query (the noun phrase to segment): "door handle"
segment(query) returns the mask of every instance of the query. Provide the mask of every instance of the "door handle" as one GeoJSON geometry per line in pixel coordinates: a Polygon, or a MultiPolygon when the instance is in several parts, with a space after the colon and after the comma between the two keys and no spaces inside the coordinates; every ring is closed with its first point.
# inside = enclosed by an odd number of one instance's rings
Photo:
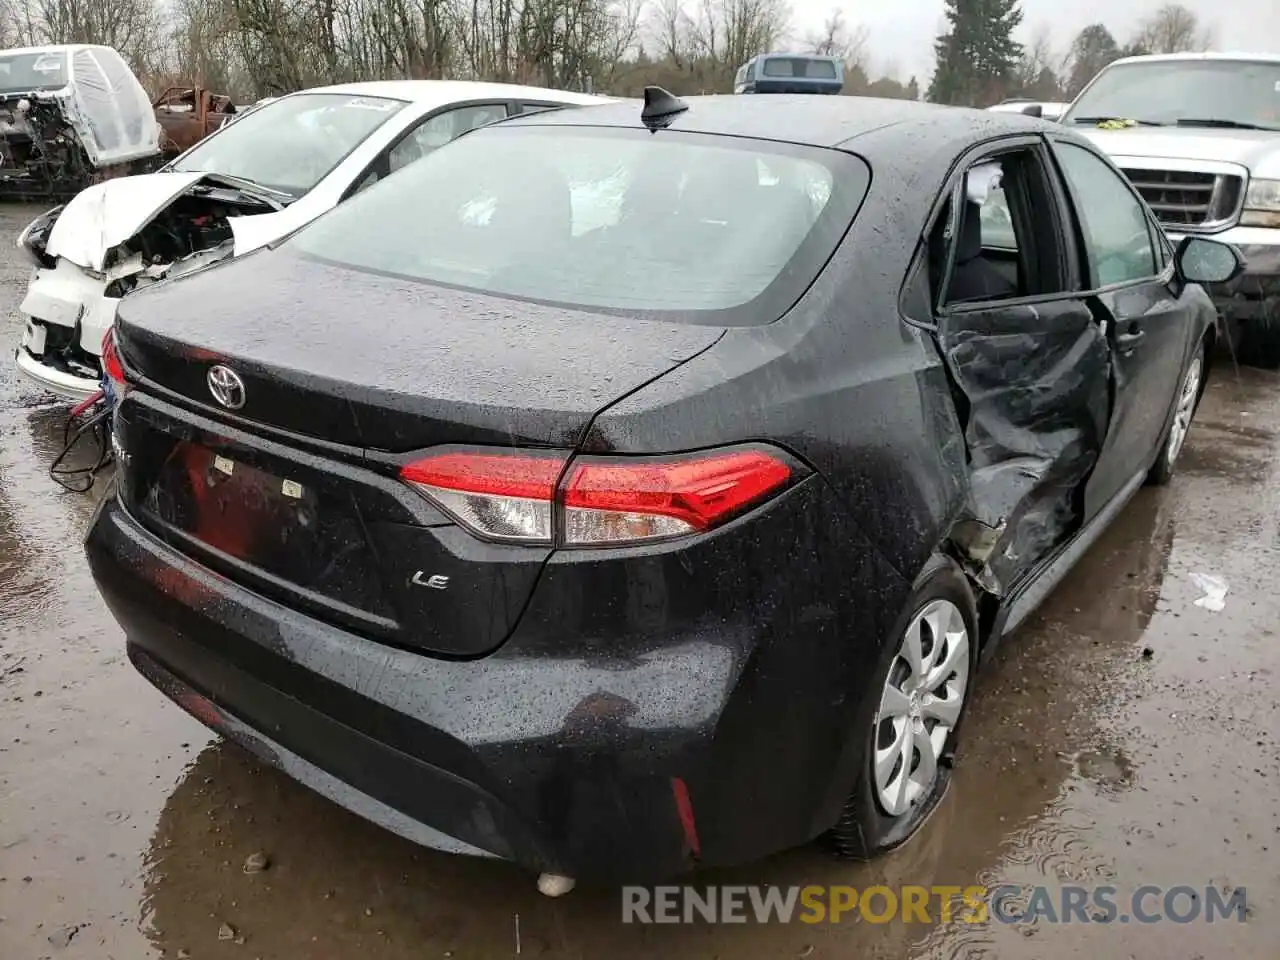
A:
{"type": "Polygon", "coordinates": [[[1130,331],[1121,334],[1117,334],[1116,341],[1118,348],[1123,352],[1131,352],[1136,346],[1145,336],[1145,331],[1138,329],[1131,329],[1130,331]]]}

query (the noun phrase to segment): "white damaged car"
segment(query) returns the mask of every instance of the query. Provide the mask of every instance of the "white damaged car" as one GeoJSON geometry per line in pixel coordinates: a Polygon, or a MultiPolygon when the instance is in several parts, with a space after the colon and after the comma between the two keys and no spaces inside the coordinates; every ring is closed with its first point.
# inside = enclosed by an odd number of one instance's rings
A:
{"type": "Polygon", "coordinates": [[[35,265],[21,309],[25,324],[16,355],[18,371],[50,392],[73,401],[89,397],[99,388],[101,342],[113,323],[119,299],[139,287],[178,277],[230,257],[242,255],[282,238],[359,190],[473,128],[521,112],[607,102],[609,98],[556,90],[502,84],[455,81],[389,81],[347,84],[309,90],[270,100],[208,137],[155,173],[112,179],[87,188],[66,204],[37,217],[16,240],[35,265]]]}

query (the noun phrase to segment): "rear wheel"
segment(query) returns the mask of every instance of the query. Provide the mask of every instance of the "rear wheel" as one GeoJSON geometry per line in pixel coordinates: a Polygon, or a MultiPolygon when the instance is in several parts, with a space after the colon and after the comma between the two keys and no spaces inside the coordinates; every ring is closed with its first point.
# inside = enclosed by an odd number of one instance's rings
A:
{"type": "Polygon", "coordinates": [[[944,795],[949,779],[955,739],[969,696],[978,637],[974,600],[964,577],[952,563],[940,560],[919,583],[875,674],[875,696],[870,699],[855,734],[865,738],[864,758],[857,782],[829,839],[837,855],[864,860],[902,844],[920,828],[944,795]]]}
{"type": "Polygon", "coordinates": [[[1181,453],[1202,392],[1206,345],[1202,342],[1187,367],[1178,391],[1174,398],[1174,410],[1169,428],[1159,454],[1148,475],[1148,483],[1159,486],[1169,483],[1173,476],[1178,458],[1181,453]]]}

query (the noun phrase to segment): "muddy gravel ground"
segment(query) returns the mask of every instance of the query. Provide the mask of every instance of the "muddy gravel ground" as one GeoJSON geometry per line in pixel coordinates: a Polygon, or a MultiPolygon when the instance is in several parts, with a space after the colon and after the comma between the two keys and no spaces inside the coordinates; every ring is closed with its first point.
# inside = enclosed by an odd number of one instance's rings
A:
{"type": "MultiPolygon", "coordinates": [[[[538,896],[532,878],[504,864],[454,858],[417,848],[356,818],[218,740],[135,675],[125,659],[122,636],[94,590],[79,544],[96,495],[65,493],[46,474],[60,447],[66,409],[17,380],[9,360],[27,268],[7,239],[0,247],[3,359],[0,363],[0,958],[278,958],[282,960],[523,956],[703,958],[766,957],[1237,958],[1280,957],[1280,520],[1280,377],[1220,364],[1195,424],[1177,481],[1165,491],[1144,491],[980,680],[951,793],[920,836],[904,849],[871,865],[834,863],[819,849],[801,849],[754,865],[698,878],[700,883],[849,884],[1113,884],[1123,893],[1146,884],[1247,890],[1245,922],[1129,924],[839,924],[622,926],[618,891],[581,889],[558,901],[538,896]],[[1220,577],[1230,585],[1221,613],[1197,606],[1196,572],[1220,577]],[[265,853],[270,868],[246,874],[246,857],[265,853]]],[[[0,209],[0,238],[12,237],[35,210],[0,209]]]]}

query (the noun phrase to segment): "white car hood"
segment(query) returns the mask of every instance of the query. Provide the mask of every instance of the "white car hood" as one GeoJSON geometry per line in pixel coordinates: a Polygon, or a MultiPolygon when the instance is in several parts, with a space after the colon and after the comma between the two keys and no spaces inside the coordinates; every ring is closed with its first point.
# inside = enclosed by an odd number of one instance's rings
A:
{"type": "MultiPolygon", "coordinates": [[[[149,174],[115,178],[86,188],[67,203],[50,232],[45,252],[51,257],[62,258],[84,268],[99,272],[103,271],[108,251],[133,237],[183,194],[206,176],[199,172],[161,172],[149,174]]],[[[234,239],[234,255],[238,256],[274,240],[305,222],[305,212],[294,205],[278,212],[229,219],[234,239]]]]}
{"type": "Polygon", "coordinates": [[[1245,167],[1257,178],[1280,178],[1280,132],[1198,128],[1171,128],[1133,127],[1122,130],[1105,130],[1073,125],[1074,130],[1087,137],[1109,156],[1235,163],[1245,167]]]}
{"type": "Polygon", "coordinates": [[[46,247],[47,255],[64,258],[84,268],[102,271],[107,251],[131,238],[185,191],[201,179],[203,174],[169,172],[114,178],[86,188],[68,202],[51,230],[46,247]]]}

